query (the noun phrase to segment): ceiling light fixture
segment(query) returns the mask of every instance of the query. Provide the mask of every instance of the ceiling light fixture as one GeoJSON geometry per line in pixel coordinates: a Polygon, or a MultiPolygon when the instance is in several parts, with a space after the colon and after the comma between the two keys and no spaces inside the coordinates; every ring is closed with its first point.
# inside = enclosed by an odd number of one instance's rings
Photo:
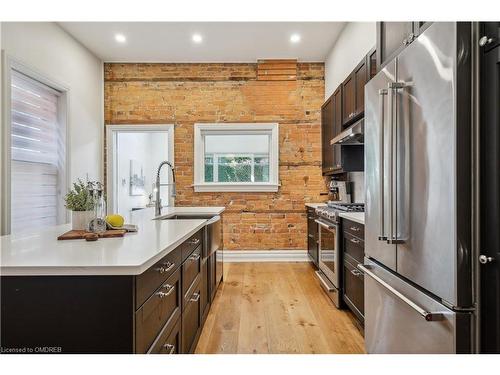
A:
{"type": "Polygon", "coordinates": [[[193,42],[197,43],[201,43],[203,41],[203,37],[199,34],[193,34],[192,39],[193,42]]]}
{"type": "Polygon", "coordinates": [[[125,35],[121,34],[115,34],[115,40],[120,43],[124,43],[126,42],[126,38],[125,35]]]}
{"type": "Polygon", "coordinates": [[[301,38],[302,37],[298,34],[292,34],[290,38],[290,40],[292,43],[296,43],[300,42],[301,38]]]}

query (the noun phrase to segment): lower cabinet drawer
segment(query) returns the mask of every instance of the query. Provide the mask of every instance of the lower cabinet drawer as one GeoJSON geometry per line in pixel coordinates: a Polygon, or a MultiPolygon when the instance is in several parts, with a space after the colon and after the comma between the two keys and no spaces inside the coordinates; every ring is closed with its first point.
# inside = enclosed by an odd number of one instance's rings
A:
{"type": "Polygon", "coordinates": [[[136,335],[136,353],[146,353],[154,341],[163,326],[170,321],[175,322],[181,314],[181,305],[182,297],[180,268],[171,277],[166,280],[141,307],[136,313],[135,319],[136,335]]]}
{"type": "Polygon", "coordinates": [[[364,257],[364,241],[360,239],[353,236],[347,232],[344,232],[344,244],[343,248],[345,253],[349,255],[359,263],[363,263],[364,257]]]}
{"type": "Polygon", "coordinates": [[[143,273],[136,277],[136,309],[138,309],[151,295],[168,277],[170,277],[181,264],[181,259],[182,245],[175,249],[143,273]]]}
{"type": "Polygon", "coordinates": [[[181,349],[181,320],[182,319],[178,318],[173,328],[168,323],[165,328],[162,332],[149,351],[150,354],[179,354],[181,349]]]}
{"type": "Polygon", "coordinates": [[[201,269],[202,262],[201,253],[202,248],[199,245],[185,261],[182,265],[182,285],[184,298],[190,298],[187,294],[189,290],[200,273],[201,269]]]}
{"type": "Polygon", "coordinates": [[[202,313],[200,296],[201,290],[201,284],[199,281],[190,291],[190,297],[182,314],[182,353],[190,353],[194,351],[196,342],[201,326],[201,317],[202,313]]]}
{"type": "Polygon", "coordinates": [[[348,261],[344,260],[344,300],[346,303],[360,320],[363,321],[364,317],[364,277],[363,273],[359,270],[352,264],[348,261]]]}

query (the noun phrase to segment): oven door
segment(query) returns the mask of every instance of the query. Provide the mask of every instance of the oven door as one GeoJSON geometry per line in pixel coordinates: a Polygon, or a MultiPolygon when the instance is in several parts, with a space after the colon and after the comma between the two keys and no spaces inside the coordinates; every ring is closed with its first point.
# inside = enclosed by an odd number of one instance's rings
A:
{"type": "Polygon", "coordinates": [[[319,228],[319,268],[334,286],[337,290],[340,285],[339,275],[340,277],[339,260],[339,252],[338,225],[333,223],[320,220],[315,220],[319,228]]]}

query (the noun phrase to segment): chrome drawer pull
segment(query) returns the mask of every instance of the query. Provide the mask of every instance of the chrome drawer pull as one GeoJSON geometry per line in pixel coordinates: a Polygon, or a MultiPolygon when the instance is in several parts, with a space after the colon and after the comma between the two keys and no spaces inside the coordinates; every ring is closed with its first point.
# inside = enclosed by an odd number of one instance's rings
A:
{"type": "Polygon", "coordinates": [[[175,289],[175,286],[167,284],[163,285],[162,287],[168,291],[165,294],[164,292],[164,296],[168,296],[172,294],[175,289]]]}
{"type": "Polygon", "coordinates": [[[160,291],[155,294],[161,299],[169,295],[167,294],[169,293],[165,293],[161,291],[160,291]]]}
{"type": "Polygon", "coordinates": [[[169,344],[165,344],[164,347],[168,352],[168,354],[174,354],[175,350],[175,345],[169,344]]]}
{"type": "Polygon", "coordinates": [[[196,239],[194,239],[190,241],[189,240],[189,244],[196,245],[200,242],[200,239],[194,238],[196,239]]]}
{"type": "Polygon", "coordinates": [[[191,297],[190,302],[197,302],[200,298],[200,294],[198,293],[194,293],[192,299],[191,297]]]}
{"type": "Polygon", "coordinates": [[[359,227],[355,227],[351,226],[353,227],[348,228],[353,231],[357,232],[361,229],[359,227]]]}
{"type": "Polygon", "coordinates": [[[351,273],[355,276],[359,276],[362,275],[362,272],[358,271],[360,270],[354,269],[350,271],[352,272],[351,273]]]}
{"type": "Polygon", "coordinates": [[[352,238],[354,239],[350,239],[351,242],[355,244],[359,244],[361,242],[359,240],[352,238]]]}
{"type": "Polygon", "coordinates": [[[366,265],[358,264],[358,268],[382,286],[394,295],[413,309],[428,322],[435,321],[439,321],[444,319],[444,313],[440,312],[430,312],[426,310],[414,302],[387,283],[370,270],[370,265],[366,265]]]}
{"type": "Polygon", "coordinates": [[[194,261],[196,261],[200,259],[201,255],[199,254],[195,254],[191,256],[190,255],[189,260],[194,261]]]}
{"type": "Polygon", "coordinates": [[[156,268],[156,272],[157,271],[161,274],[165,273],[166,271],[166,269],[162,266],[158,268],[156,268]]]}
{"type": "Polygon", "coordinates": [[[175,263],[174,263],[167,261],[167,262],[163,264],[162,268],[164,268],[164,272],[168,272],[172,270],[175,266],[175,263]]]}

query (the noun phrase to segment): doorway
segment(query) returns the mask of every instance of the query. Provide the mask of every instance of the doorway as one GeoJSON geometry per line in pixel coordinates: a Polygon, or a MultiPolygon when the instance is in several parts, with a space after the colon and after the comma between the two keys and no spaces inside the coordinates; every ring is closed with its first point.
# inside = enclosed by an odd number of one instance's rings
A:
{"type": "MultiPolygon", "coordinates": [[[[155,186],[157,169],[160,163],[165,160],[174,163],[174,125],[107,125],[107,142],[108,146],[107,153],[107,206],[108,212],[123,215],[126,219],[130,218],[132,212],[154,207],[156,191],[155,186]]],[[[163,168],[161,175],[161,182],[167,186],[160,186],[160,197],[163,206],[172,206],[174,203],[171,193],[172,186],[168,185],[172,182],[172,177],[167,168],[163,168]]]]}

